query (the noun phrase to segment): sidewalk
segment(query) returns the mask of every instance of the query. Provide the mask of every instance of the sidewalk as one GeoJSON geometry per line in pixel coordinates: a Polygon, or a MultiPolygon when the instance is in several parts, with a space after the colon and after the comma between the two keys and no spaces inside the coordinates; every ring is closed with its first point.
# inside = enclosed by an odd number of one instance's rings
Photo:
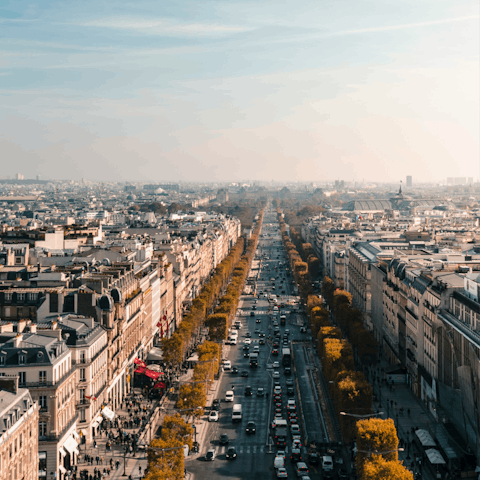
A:
{"type": "Polygon", "coordinates": [[[384,419],[389,418],[393,419],[397,428],[398,438],[403,440],[403,445],[404,451],[399,451],[399,460],[402,460],[404,465],[413,472],[422,472],[422,480],[435,480],[428,468],[423,468],[426,460],[414,442],[415,436],[414,432],[418,429],[424,429],[428,431],[433,435],[435,420],[421,400],[417,398],[406,384],[395,384],[392,391],[388,385],[380,386],[379,378],[383,379],[383,373],[390,365],[386,362],[382,360],[379,367],[374,370],[371,376],[375,375],[377,379],[374,383],[373,378],[369,378],[378,399],[373,403],[376,411],[385,412],[380,417],[384,419]],[[403,414],[399,411],[403,407],[403,414]],[[421,462],[416,461],[421,458],[421,462]]]}

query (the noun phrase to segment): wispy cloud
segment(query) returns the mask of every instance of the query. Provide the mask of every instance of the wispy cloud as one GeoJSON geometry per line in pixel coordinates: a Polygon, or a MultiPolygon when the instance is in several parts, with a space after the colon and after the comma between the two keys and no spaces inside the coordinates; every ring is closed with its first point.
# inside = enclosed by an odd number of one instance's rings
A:
{"type": "Polygon", "coordinates": [[[177,36],[178,35],[196,36],[209,35],[224,35],[244,32],[252,29],[241,26],[214,24],[192,23],[176,23],[163,19],[148,20],[150,19],[139,19],[116,17],[118,18],[107,18],[83,22],[79,25],[90,27],[106,28],[135,31],[148,34],[177,36]]]}
{"type": "Polygon", "coordinates": [[[321,36],[337,36],[358,34],[374,32],[379,32],[397,30],[402,30],[414,28],[418,28],[431,26],[464,21],[479,19],[480,15],[473,15],[471,16],[460,17],[454,18],[428,21],[404,24],[394,25],[381,26],[377,27],[371,27],[360,29],[349,30],[327,33],[321,36]]]}

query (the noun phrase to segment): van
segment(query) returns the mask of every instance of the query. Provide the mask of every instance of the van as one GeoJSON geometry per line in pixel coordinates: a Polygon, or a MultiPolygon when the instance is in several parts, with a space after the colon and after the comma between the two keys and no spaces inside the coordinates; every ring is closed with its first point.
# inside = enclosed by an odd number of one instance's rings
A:
{"type": "Polygon", "coordinates": [[[325,471],[333,471],[334,466],[333,459],[331,456],[323,456],[322,459],[322,469],[325,471]]]}
{"type": "Polygon", "coordinates": [[[236,404],[233,406],[232,417],[232,423],[238,422],[242,420],[242,405],[240,404],[236,404]]]}
{"type": "Polygon", "coordinates": [[[259,346],[257,345],[253,347],[253,353],[259,353],[259,346]]]}
{"type": "Polygon", "coordinates": [[[228,339],[228,343],[231,345],[236,345],[237,343],[238,337],[236,336],[229,336],[228,339]]]}
{"type": "Polygon", "coordinates": [[[233,402],[234,400],[234,392],[232,391],[228,391],[226,392],[225,401],[228,402],[233,402]]]}
{"type": "Polygon", "coordinates": [[[273,422],[272,423],[272,428],[276,428],[277,426],[282,427],[287,427],[287,421],[284,419],[274,418],[273,422]]]}
{"type": "Polygon", "coordinates": [[[284,468],[285,462],[284,457],[282,456],[276,456],[274,460],[274,468],[276,469],[280,468],[284,468]]]}
{"type": "Polygon", "coordinates": [[[223,367],[224,371],[228,371],[231,370],[231,361],[229,360],[224,360],[223,363],[223,367]]]}

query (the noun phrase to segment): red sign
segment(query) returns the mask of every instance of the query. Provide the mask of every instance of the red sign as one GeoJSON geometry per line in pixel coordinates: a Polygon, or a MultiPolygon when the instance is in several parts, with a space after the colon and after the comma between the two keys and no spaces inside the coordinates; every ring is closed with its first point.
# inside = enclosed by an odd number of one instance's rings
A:
{"type": "Polygon", "coordinates": [[[157,322],[156,326],[160,328],[162,326],[161,322],[157,322]]]}
{"type": "Polygon", "coordinates": [[[148,369],[145,371],[145,375],[153,379],[153,380],[157,380],[159,377],[160,373],[155,371],[149,370],[148,369]]]}
{"type": "Polygon", "coordinates": [[[134,372],[140,374],[141,374],[145,373],[146,369],[146,367],[144,366],[140,366],[136,368],[134,372]]]}
{"type": "Polygon", "coordinates": [[[154,388],[159,388],[163,389],[167,387],[166,386],[165,383],[161,382],[157,382],[156,384],[155,382],[154,388]]]}
{"type": "Polygon", "coordinates": [[[134,359],[134,364],[140,365],[142,366],[146,366],[145,362],[137,358],[134,359]]]}

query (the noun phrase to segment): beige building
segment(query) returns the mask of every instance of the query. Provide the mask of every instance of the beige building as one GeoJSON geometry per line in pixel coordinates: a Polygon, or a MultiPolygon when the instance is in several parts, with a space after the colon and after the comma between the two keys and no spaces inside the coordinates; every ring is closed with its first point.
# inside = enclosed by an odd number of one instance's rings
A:
{"type": "Polygon", "coordinates": [[[72,361],[72,354],[62,337],[62,331],[58,329],[37,331],[37,325],[29,325],[29,331],[13,332],[13,324],[0,326],[0,374],[5,376],[18,375],[19,386],[28,389],[32,398],[39,406],[38,432],[39,448],[48,472],[54,472],[58,480],[63,480],[67,471],[75,464],[78,453],[77,415],[75,399],[75,368],[72,361]]]}
{"type": "Polygon", "coordinates": [[[2,425],[2,431],[0,435],[0,480],[12,480],[16,479],[29,480],[35,480],[46,476],[46,464],[39,458],[38,445],[38,404],[34,403],[28,389],[24,388],[18,388],[18,377],[14,375],[0,378],[0,421],[2,425]]]}

